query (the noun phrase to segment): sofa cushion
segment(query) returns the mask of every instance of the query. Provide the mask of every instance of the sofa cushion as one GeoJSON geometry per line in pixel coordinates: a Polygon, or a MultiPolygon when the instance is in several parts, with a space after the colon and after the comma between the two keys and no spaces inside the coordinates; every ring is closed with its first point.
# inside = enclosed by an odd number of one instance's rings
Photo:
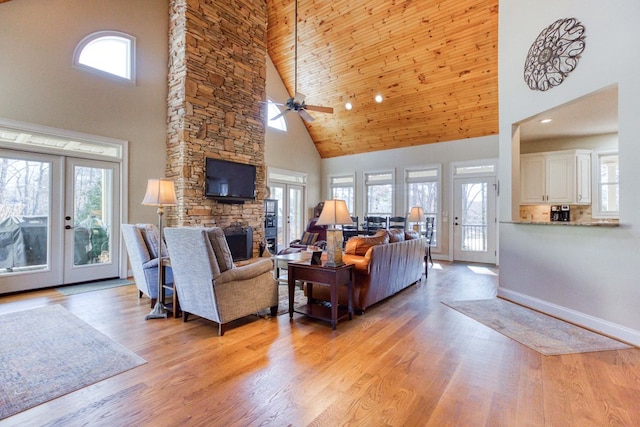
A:
{"type": "Polygon", "coordinates": [[[405,234],[404,230],[400,229],[390,229],[389,231],[388,229],[389,239],[389,243],[393,243],[400,242],[405,240],[405,234]]]}
{"type": "Polygon", "coordinates": [[[389,243],[389,236],[386,230],[380,230],[373,236],[353,237],[348,240],[345,248],[344,253],[350,255],[355,255],[364,256],[371,247],[376,245],[389,243]]]}
{"type": "Polygon", "coordinates": [[[412,240],[420,238],[420,234],[416,231],[412,230],[404,230],[405,240],[412,240]]]}
{"type": "Polygon", "coordinates": [[[210,241],[221,273],[234,268],[232,255],[222,228],[218,227],[206,228],[206,230],[210,241]]]}

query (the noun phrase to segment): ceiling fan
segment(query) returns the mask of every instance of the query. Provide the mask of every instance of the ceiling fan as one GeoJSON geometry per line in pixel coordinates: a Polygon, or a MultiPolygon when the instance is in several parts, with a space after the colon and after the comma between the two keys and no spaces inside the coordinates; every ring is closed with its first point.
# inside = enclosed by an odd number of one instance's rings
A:
{"type": "Polygon", "coordinates": [[[308,122],[314,121],[314,119],[307,111],[307,110],[325,113],[333,113],[333,108],[313,105],[307,105],[305,102],[305,95],[298,92],[297,89],[297,43],[298,39],[297,34],[297,0],[295,0],[294,7],[294,96],[288,99],[284,104],[280,103],[276,103],[276,105],[284,106],[287,108],[276,116],[271,118],[270,120],[276,120],[285,114],[290,111],[294,111],[303,119],[308,122]]]}

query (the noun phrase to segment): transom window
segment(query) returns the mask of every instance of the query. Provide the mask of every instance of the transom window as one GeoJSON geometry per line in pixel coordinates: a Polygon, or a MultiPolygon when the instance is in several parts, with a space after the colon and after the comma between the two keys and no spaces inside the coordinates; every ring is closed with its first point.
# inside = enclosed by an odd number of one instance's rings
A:
{"type": "Polygon", "coordinates": [[[114,31],[100,31],[87,36],[78,44],[74,53],[74,65],[82,69],[100,74],[100,75],[119,78],[134,82],[135,72],[135,38],[127,34],[114,31]]]}

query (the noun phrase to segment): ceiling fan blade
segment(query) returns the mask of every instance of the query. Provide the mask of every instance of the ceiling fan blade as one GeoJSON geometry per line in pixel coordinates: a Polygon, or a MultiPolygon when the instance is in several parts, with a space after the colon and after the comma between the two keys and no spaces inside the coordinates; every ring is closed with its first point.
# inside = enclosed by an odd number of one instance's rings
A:
{"type": "Polygon", "coordinates": [[[293,97],[293,102],[296,104],[301,104],[303,103],[305,99],[305,95],[300,93],[296,92],[294,98],[293,97]]]}
{"type": "Polygon", "coordinates": [[[314,120],[314,119],[309,113],[304,110],[299,110],[298,113],[305,121],[309,122],[313,122],[314,120]]]}
{"type": "Polygon", "coordinates": [[[332,114],[333,112],[333,108],[331,107],[327,107],[311,105],[307,105],[304,107],[308,110],[320,112],[324,113],[328,113],[332,114]]]}
{"type": "Polygon", "coordinates": [[[269,119],[271,121],[279,119],[281,117],[289,111],[291,110],[289,109],[285,109],[287,110],[283,111],[279,114],[269,119]]]}

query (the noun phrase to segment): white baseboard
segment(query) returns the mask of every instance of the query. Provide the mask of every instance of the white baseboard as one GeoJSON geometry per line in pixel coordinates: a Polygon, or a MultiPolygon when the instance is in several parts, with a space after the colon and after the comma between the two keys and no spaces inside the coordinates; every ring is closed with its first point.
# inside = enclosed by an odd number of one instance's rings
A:
{"type": "Polygon", "coordinates": [[[505,299],[572,323],[635,346],[640,348],[640,331],[636,330],[611,322],[580,312],[508,289],[498,288],[498,296],[505,299]]]}

